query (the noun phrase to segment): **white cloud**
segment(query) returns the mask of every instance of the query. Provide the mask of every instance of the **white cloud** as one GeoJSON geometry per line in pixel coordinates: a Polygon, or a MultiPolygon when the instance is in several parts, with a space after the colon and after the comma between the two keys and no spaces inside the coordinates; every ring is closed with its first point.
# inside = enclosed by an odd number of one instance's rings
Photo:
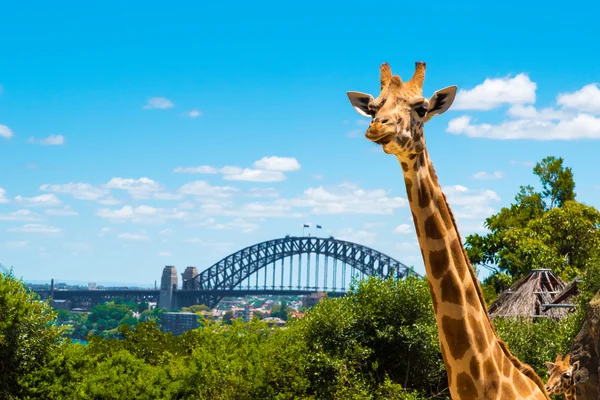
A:
{"type": "Polygon", "coordinates": [[[316,214],[355,214],[388,215],[393,213],[394,209],[406,207],[407,203],[406,199],[399,197],[389,197],[387,192],[381,189],[369,190],[365,190],[353,184],[344,183],[327,190],[321,186],[316,188],[310,188],[304,191],[303,195],[294,199],[288,200],[277,200],[276,204],[288,205],[295,207],[306,207],[311,208],[311,213],[316,214]]]}
{"type": "Polygon", "coordinates": [[[218,173],[218,169],[214,167],[206,165],[201,165],[203,166],[191,167],[176,167],[174,170],[175,173],[183,173],[204,174],[214,174],[218,173]]]}
{"type": "Polygon", "coordinates": [[[10,228],[6,230],[10,232],[30,233],[49,234],[53,234],[60,233],[61,229],[56,227],[47,225],[39,224],[27,224],[22,227],[16,228],[10,228]]]}
{"type": "Polygon", "coordinates": [[[172,229],[166,228],[168,229],[164,229],[159,232],[159,235],[171,235],[173,233],[172,229]]]}
{"type": "Polygon", "coordinates": [[[535,102],[536,98],[536,83],[531,81],[526,74],[521,73],[513,77],[508,76],[503,78],[488,78],[481,84],[472,89],[463,89],[459,90],[453,105],[451,109],[458,110],[490,110],[506,104],[531,104],[535,102]]]}
{"type": "Polygon", "coordinates": [[[203,114],[202,112],[196,109],[193,109],[187,113],[188,116],[192,118],[196,118],[202,116],[203,114]]]}
{"type": "Polygon", "coordinates": [[[159,200],[179,200],[183,198],[182,194],[171,193],[165,192],[156,192],[158,193],[153,193],[153,198],[159,200]]]}
{"type": "Polygon", "coordinates": [[[459,92],[453,109],[488,110],[498,107],[503,104],[512,105],[507,111],[508,119],[497,124],[481,123],[476,123],[472,116],[465,115],[452,119],[449,123],[446,131],[455,134],[463,134],[471,137],[497,139],[567,140],[586,139],[600,139],[600,118],[591,114],[600,114],[600,90],[597,84],[589,84],[577,91],[570,93],[562,93],[557,96],[556,106],[563,109],[549,108],[537,109],[531,104],[535,102],[535,93],[536,85],[521,73],[512,79],[488,80],[472,90],[459,92]],[[496,90],[496,95],[490,97],[488,92],[496,90]],[[486,98],[494,100],[487,102],[486,98]]]}
{"type": "Polygon", "coordinates": [[[98,237],[102,237],[106,235],[110,230],[110,228],[108,227],[104,227],[102,228],[101,228],[97,235],[98,237]]]}
{"type": "Polygon", "coordinates": [[[486,189],[477,190],[468,188],[461,185],[455,185],[453,186],[444,186],[443,191],[447,197],[448,204],[452,210],[455,217],[458,221],[460,231],[463,232],[466,228],[462,225],[465,221],[473,226],[473,221],[479,223],[496,211],[493,204],[500,202],[500,198],[497,193],[492,190],[486,189]]]}
{"type": "Polygon", "coordinates": [[[221,251],[231,248],[234,244],[230,242],[219,242],[209,239],[201,238],[197,237],[193,237],[185,240],[184,242],[196,245],[213,249],[218,249],[221,251]]]}
{"type": "Polygon", "coordinates": [[[491,173],[485,171],[481,171],[476,173],[475,173],[469,178],[476,180],[486,180],[503,179],[505,174],[501,171],[495,171],[491,173]]]}
{"type": "Polygon", "coordinates": [[[14,136],[13,132],[12,131],[8,126],[0,124],[0,137],[2,137],[8,139],[14,136]]]}
{"type": "Polygon", "coordinates": [[[280,171],[276,171],[253,169],[246,168],[241,171],[237,173],[223,175],[223,179],[228,180],[244,181],[257,182],[279,182],[285,180],[286,176],[280,171]]]}
{"type": "Polygon", "coordinates": [[[0,214],[0,220],[9,221],[39,221],[44,219],[38,214],[26,209],[22,209],[14,212],[9,213],[5,214],[0,214]]]}
{"type": "Polygon", "coordinates": [[[234,217],[253,218],[271,217],[274,218],[295,218],[302,217],[304,214],[293,212],[291,205],[287,204],[265,203],[248,203],[240,205],[209,203],[201,206],[202,213],[209,215],[218,215],[234,217]]]}
{"type": "Polygon", "coordinates": [[[567,108],[575,109],[581,112],[587,112],[596,114],[600,114],[600,90],[595,82],[584,86],[579,90],[572,93],[562,93],[557,96],[557,104],[567,108]]]}
{"type": "Polygon", "coordinates": [[[167,252],[166,252],[162,251],[164,252],[159,252],[157,255],[160,257],[171,257],[171,253],[167,252]]]}
{"type": "Polygon", "coordinates": [[[335,233],[335,238],[338,239],[351,242],[358,243],[362,245],[373,245],[376,243],[377,235],[375,232],[372,232],[361,230],[356,231],[355,229],[351,228],[345,228],[335,233]]]}
{"type": "Polygon", "coordinates": [[[8,203],[9,201],[9,200],[6,196],[6,190],[0,187],[0,203],[8,203]]]}
{"type": "Polygon", "coordinates": [[[74,210],[73,209],[70,205],[67,205],[60,209],[49,209],[45,210],[45,213],[49,215],[60,216],[75,216],[80,214],[74,210]]]}
{"type": "Polygon", "coordinates": [[[45,195],[34,196],[36,197],[27,198],[20,196],[16,196],[15,199],[16,202],[25,206],[36,206],[51,207],[59,205],[61,203],[59,199],[53,194],[43,194],[45,195]]]}
{"type": "Polygon", "coordinates": [[[194,209],[195,206],[194,203],[193,203],[189,201],[187,201],[180,203],[178,206],[179,209],[194,209]]]}
{"type": "Polygon", "coordinates": [[[147,199],[151,193],[162,191],[161,185],[157,182],[147,177],[143,177],[138,179],[129,178],[113,177],[106,185],[107,188],[127,191],[135,199],[147,199]]]}
{"type": "Polygon", "coordinates": [[[62,193],[71,195],[73,198],[83,200],[97,200],[109,193],[105,188],[96,187],[88,183],[80,183],[71,182],[64,184],[44,184],[40,186],[40,190],[57,193],[62,193]]]}
{"type": "Polygon", "coordinates": [[[255,168],[264,170],[275,171],[288,172],[300,170],[301,166],[295,158],[283,157],[271,156],[269,157],[264,157],[254,163],[255,168]]]}
{"type": "Polygon", "coordinates": [[[11,248],[17,249],[20,248],[25,248],[29,247],[29,245],[30,241],[9,241],[0,244],[0,247],[11,248]]]}
{"type": "Polygon", "coordinates": [[[556,123],[547,120],[529,119],[512,120],[504,122],[498,125],[493,125],[484,123],[480,124],[471,124],[472,118],[468,116],[464,116],[451,120],[446,131],[455,134],[465,134],[470,137],[474,137],[496,139],[522,139],[545,140],[600,139],[600,119],[588,114],[579,114],[572,118],[563,120],[556,123]]]}
{"type": "Polygon", "coordinates": [[[258,198],[275,198],[279,197],[279,194],[275,188],[250,188],[246,194],[247,197],[258,198]]]}
{"type": "Polygon", "coordinates": [[[164,109],[173,108],[174,104],[169,100],[165,98],[161,97],[156,97],[148,99],[147,104],[142,108],[147,109],[164,109]]]}
{"type": "Polygon", "coordinates": [[[352,138],[356,138],[365,134],[364,129],[354,129],[346,133],[346,136],[352,138]]]}
{"type": "Polygon", "coordinates": [[[510,107],[507,112],[510,117],[516,118],[531,119],[535,119],[544,121],[549,120],[559,120],[569,118],[571,114],[561,110],[557,110],[550,108],[545,108],[538,111],[534,106],[530,105],[526,106],[518,104],[510,107]]]}
{"type": "Polygon", "coordinates": [[[260,228],[260,224],[252,223],[240,218],[224,223],[216,223],[216,220],[214,218],[210,218],[204,222],[196,225],[203,226],[209,229],[218,230],[237,230],[243,233],[251,233],[255,231],[260,228]]]}
{"type": "Polygon", "coordinates": [[[172,219],[182,219],[187,216],[187,213],[174,209],[157,208],[145,205],[141,205],[137,207],[127,206],[115,210],[106,208],[97,210],[96,214],[100,217],[117,222],[128,221],[135,223],[162,223],[172,219]]]}
{"type": "Polygon", "coordinates": [[[393,231],[393,233],[398,234],[409,234],[413,232],[413,229],[411,225],[407,224],[399,224],[393,231]]]}
{"type": "Polygon", "coordinates": [[[229,197],[234,193],[238,191],[239,189],[229,186],[213,186],[205,181],[199,180],[184,184],[179,190],[180,193],[194,196],[205,197],[210,197],[225,198],[229,197]]]}
{"type": "Polygon", "coordinates": [[[36,139],[32,137],[30,137],[27,141],[28,143],[44,145],[45,146],[64,145],[65,141],[65,137],[64,136],[59,134],[60,135],[51,135],[46,138],[42,139],[36,139]]]}
{"type": "Polygon", "coordinates": [[[108,197],[98,200],[98,203],[104,205],[110,206],[111,205],[116,205],[121,203],[121,201],[116,199],[111,196],[108,196],[108,197]]]}
{"type": "Polygon", "coordinates": [[[118,236],[119,240],[120,239],[132,241],[146,241],[150,239],[146,234],[141,234],[127,233],[128,232],[120,234],[118,236]]]}

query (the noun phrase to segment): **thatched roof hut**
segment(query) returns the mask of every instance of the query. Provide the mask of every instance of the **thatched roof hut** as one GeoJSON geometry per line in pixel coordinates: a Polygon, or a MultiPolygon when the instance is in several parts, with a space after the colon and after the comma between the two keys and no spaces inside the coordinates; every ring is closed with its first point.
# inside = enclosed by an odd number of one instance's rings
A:
{"type": "Polygon", "coordinates": [[[547,307],[546,304],[551,304],[553,299],[564,290],[567,285],[549,269],[533,269],[526,277],[513,284],[509,289],[502,293],[489,307],[488,312],[492,318],[500,316],[505,317],[522,317],[534,319],[541,318],[548,318],[559,319],[568,314],[572,309],[568,307],[556,306],[547,307]]]}

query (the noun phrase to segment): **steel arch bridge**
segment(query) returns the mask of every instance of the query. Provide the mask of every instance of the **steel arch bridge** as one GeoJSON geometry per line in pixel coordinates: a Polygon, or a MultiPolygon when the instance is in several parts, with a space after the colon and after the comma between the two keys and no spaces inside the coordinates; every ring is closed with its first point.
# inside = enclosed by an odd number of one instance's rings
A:
{"type": "Polygon", "coordinates": [[[182,282],[182,290],[177,295],[180,304],[204,304],[211,308],[215,307],[223,297],[245,294],[250,291],[250,279],[254,274],[256,278],[255,293],[296,294],[316,291],[320,289],[345,292],[346,266],[350,267],[353,277],[356,270],[360,275],[388,277],[392,275],[399,279],[409,275],[420,276],[409,267],[397,260],[374,249],[358,244],[333,238],[307,237],[294,237],[289,235],[283,238],[270,240],[247,247],[229,255],[197,275],[182,282]],[[341,278],[338,270],[337,261],[342,263],[341,278]],[[264,276],[263,283],[258,285],[259,273],[264,276]],[[298,265],[294,270],[293,259],[298,256],[298,265]],[[320,258],[324,258],[324,264],[320,271],[320,258]],[[328,258],[333,259],[332,268],[328,265],[328,258]],[[288,269],[284,265],[284,258],[290,263],[288,269]],[[315,265],[311,271],[311,257],[315,265]],[[301,262],[305,254],[305,263],[301,262]],[[243,291],[244,286],[249,290],[243,291]],[[271,271],[267,268],[272,265],[271,271]],[[275,265],[280,261],[280,266],[275,265]]]}

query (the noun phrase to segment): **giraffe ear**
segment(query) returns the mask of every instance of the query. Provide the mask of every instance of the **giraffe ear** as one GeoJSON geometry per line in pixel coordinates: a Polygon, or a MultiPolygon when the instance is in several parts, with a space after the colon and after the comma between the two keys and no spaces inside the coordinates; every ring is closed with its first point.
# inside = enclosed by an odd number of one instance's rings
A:
{"type": "Polygon", "coordinates": [[[439,115],[447,111],[452,104],[456,96],[457,86],[452,86],[436,91],[430,99],[429,104],[428,111],[426,116],[425,121],[427,121],[434,116],[439,115]]]}
{"type": "Polygon", "coordinates": [[[580,365],[580,363],[581,362],[577,361],[572,364],[572,372],[574,372],[578,370],[580,365]]]}
{"type": "Polygon", "coordinates": [[[554,363],[548,362],[545,363],[545,364],[548,369],[549,373],[554,367],[554,363]]]}
{"type": "Polygon", "coordinates": [[[370,102],[374,100],[373,96],[369,94],[359,92],[355,92],[349,91],[347,95],[352,105],[358,113],[364,116],[369,117],[373,117],[369,113],[368,106],[370,102]]]}

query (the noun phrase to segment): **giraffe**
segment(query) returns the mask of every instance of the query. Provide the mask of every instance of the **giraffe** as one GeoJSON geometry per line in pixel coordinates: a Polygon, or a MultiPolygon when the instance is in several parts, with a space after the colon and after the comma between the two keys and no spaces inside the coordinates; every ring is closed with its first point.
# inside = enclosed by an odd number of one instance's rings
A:
{"type": "Polygon", "coordinates": [[[576,389],[576,385],[577,383],[574,378],[574,374],[579,368],[579,360],[571,364],[571,354],[567,354],[563,361],[562,354],[558,354],[554,363],[546,362],[549,374],[550,375],[546,384],[546,389],[549,395],[554,396],[564,394],[566,400],[577,400],[576,389]]]}
{"type": "Polygon", "coordinates": [[[393,76],[388,62],[380,65],[380,93],[377,98],[361,92],[347,92],[348,97],[352,105],[359,114],[372,118],[365,134],[366,138],[382,146],[385,153],[395,155],[401,166],[409,204],[428,279],[439,335],[441,352],[447,371],[449,388],[453,399],[484,399],[488,400],[529,399],[548,399],[543,382],[529,366],[521,362],[511,354],[506,345],[497,335],[487,312],[479,284],[462,244],[455,220],[440,186],[426,147],[424,135],[424,124],[432,118],[445,112],[451,105],[455,98],[457,87],[452,86],[439,90],[429,99],[422,97],[422,90],[426,66],[425,62],[417,62],[412,78],[404,83],[398,74],[393,76]]]}

